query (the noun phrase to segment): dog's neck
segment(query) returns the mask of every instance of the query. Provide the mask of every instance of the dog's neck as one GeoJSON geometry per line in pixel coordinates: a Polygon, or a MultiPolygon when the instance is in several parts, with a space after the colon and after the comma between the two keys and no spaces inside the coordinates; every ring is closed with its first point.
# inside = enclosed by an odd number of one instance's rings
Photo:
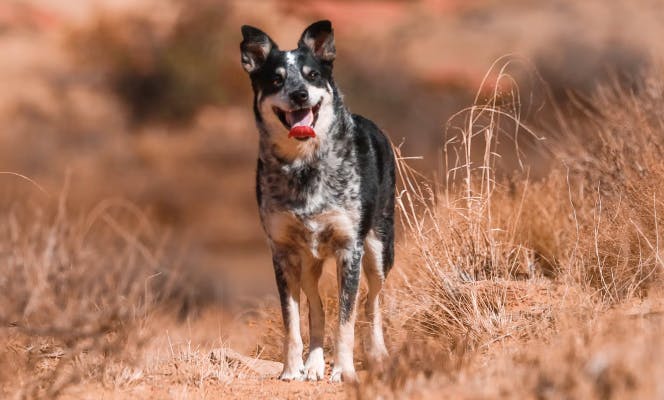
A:
{"type": "Polygon", "coordinates": [[[344,110],[339,116],[334,128],[328,132],[324,140],[319,141],[315,151],[305,157],[301,156],[294,159],[284,159],[269,139],[261,136],[259,153],[263,193],[263,202],[267,204],[288,205],[296,215],[312,215],[331,205],[320,201],[322,192],[334,188],[343,192],[353,173],[351,166],[355,165],[356,151],[354,144],[354,124],[351,114],[344,110]]]}
{"type": "Polygon", "coordinates": [[[342,148],[350,145],[353,122],[350,113],[342,106],[337,108],[334,122],[325,131],[313,138],[303,141],[286,137],[286,133],[277,133],[284,136],[275,141],[274,136],[261,129],[259,144],[259,157],[265,166],[272,168],[279,168],[285,172],[303,167],[310,168],[315,168],[323,162],[337,157],[339,152],[342,148]]]}

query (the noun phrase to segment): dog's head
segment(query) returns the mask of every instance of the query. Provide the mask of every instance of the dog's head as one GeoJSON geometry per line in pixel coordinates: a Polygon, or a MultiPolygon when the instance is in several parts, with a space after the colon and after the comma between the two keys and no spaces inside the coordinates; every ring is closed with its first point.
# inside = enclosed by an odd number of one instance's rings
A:
{"type": "Polygon", "coordinates": [[[246,25],[242,27],[241,60],[243,67],[250,76],[255,97],[255,109],[257,121],[269,141],[276,145],[282,156],[293,158],[316,149],[328,133],[334,119],[334,83],[332,79],[332,68],[336,53],[331,21],[319,21],[309,26],[303,33],[295,50],[281,51],[273,40],[259,29],[246,25]]]}

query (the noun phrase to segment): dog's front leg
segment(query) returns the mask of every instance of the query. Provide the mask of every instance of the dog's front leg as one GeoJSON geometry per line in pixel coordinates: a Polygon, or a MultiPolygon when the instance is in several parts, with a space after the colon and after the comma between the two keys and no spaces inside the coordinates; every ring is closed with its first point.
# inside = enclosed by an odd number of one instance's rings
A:
{"type": "Polygon", "coordinates": [[[312,260],[303,266],[302,275],[302,288],[307,297],[309,306],[309,330],[310,334],[309,353],[305,366],[305,375],[307,380],[316,381],[320,380],[324,378],[325,369],[324,350],[323,351],[324,342],[325,314],[319,292],[318,283],[322,272],[323,260],[312,260]]]}
{"type": "Polygon", "coordinates": [[[300,293],[300,282],[301,268],[298,257],[286,249],[274,249],[273,254],[273,266],[281,304],[282,316],[285,330],[283,354],[284,366],[279,379],[284,380],[304,380],[304,367],[302,358],[303,346],[300,329],[299,303],[300,293]]]}
{"type": "Polygon", "coordinates": [[[363,247],[356,243],[350,247],[339,251],[337,255],[337,269],[339,289],[339,316],[335,350],[334,366],[331,374],[330,381],[335,382],[341,381],[352,382],[357,380],[354,365],[353,351],[354,347],[354,330],[356,311],[356,305],[360,280],[361,261],[363,254],[363,247]]]}

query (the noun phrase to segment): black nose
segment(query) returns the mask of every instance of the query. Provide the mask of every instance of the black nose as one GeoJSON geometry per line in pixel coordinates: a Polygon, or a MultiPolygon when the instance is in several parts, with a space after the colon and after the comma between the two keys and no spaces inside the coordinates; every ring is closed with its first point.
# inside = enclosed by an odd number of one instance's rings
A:
{"type": "Polygon", "coordinates": [[[299,89],[290,93],[290,97],[293,102],[299,105],[303,105],[307,101],[309,97],[308,95],[308,91],[304,89],[299,89]]]}

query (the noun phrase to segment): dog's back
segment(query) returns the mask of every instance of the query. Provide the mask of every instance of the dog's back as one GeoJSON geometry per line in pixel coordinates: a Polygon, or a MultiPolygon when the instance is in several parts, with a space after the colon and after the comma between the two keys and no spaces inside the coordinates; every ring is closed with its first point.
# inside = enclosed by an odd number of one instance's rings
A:
{"type": "Polygon", "coordinates": [[[358,156],[357,168],[361,178],[360,185],[362,197],[363,220],[361,234],[367,235],[371,230],[375,233],[383,246],[382,253],[382,272],[385,277],[393,265],[394,257],[394,208],[395,186],[395,163],[394,156],[390,142],[380,129],[373,122],[359,115],[353,115],[355,141],[355,145],[358,156]]]}

